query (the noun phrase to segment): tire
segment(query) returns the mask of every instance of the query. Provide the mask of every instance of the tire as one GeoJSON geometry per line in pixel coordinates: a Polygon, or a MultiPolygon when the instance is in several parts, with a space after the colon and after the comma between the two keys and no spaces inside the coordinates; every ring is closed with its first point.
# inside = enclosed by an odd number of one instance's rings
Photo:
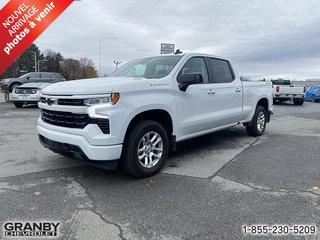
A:
{"type": "Polygon", "coordinates": [[[20,83],[15,83],[11,84],[10,88],[10,92],[12,92],[14,88],[21,85],[20,83]]]}
{"type": "Polygon", "coordinates": [[[304,99],[293,99],[294,105],[303,105],[304,101],[304,99]]]}
{"type": "Polygon", "coordinates": [[[15,107],[18,108],[22,108],[23,107],[23,103],[14,103],[15,107]]]}
{"type": "Polygon", "coordinates": [[[266,126],[266,118],[267,116],[266,111],[264,107],[258,105],[256,109],[255,113],[253,117],[251,126],[246,126],[246,130],[248,134],[248,135],[253,136],[255,137],[260,136],[264,133],[266,126]]]}
{"type": "Polygon", "coordinates": [[[314,102],[318,101],[317,100],[316,95],[314,93],[311,97],[311,101],[314,102]]]}
{"type": "Polygon", "coordinates": [[[123,152],[121,162],[123,170],[129,174],[137,177],[142,178],[149,177],[156,174],[162,167],[167,157],[169,149],[169,141],[167,133],[165,129],[158,123],[154,121],[149,121],[144,120],[135,125],[132,129],[130,129],[124,143],[123,152]]]}

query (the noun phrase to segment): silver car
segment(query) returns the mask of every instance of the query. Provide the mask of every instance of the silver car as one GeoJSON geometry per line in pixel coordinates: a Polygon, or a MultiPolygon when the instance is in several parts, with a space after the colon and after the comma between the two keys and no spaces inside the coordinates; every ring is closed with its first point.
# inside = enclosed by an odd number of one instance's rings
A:
{"type": "Polygon", "coordinates": [[[12,92],[12,101],[17,108],[21,108],[23,105],[32,104],[37,104],[40,98],[40,91],[44,88],[49,85],[51,85],[51,83],[38,83],[34,82],[32,83],[28,83],[15,87],[12,92]]]}

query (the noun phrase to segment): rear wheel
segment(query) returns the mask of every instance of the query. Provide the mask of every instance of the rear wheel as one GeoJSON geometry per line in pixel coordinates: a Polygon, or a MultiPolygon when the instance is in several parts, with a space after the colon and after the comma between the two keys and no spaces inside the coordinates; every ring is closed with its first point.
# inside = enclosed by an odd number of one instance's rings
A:
{"type": "Polygon", "coordinates": [[[246,126],[246,130],[249,135],[254,136],[260,136],[264,133],[266,125],[266,112],[265,108],[261,106],[257,106],[255,113],[253,117],[251,126],[246,126]]]}
{"type": "Polygon", "coordinates": [[[15,107],[18,108],[22,108],[23,107],[23,103],[14,103],[15,107]]]}
{"type": "Polygon", "coordinates": [[[303,105],[304,101],[304,99],[300,98],[302,99],[293,99],[294,105],[303,105]]]}
{"type": "Polygon", "coordinates": [[[169,146],[169,142],[167,133],[165,129],[157,122],[147,120],[149,121],[143,121],[139,123],[131,129],[126,138],[124,145],[123,153],[122,158],[122,166],[125,171],[131,175],[138,177],[148,177],[153,175],[157,173],[162,167],[167,157],[169,146]]]}

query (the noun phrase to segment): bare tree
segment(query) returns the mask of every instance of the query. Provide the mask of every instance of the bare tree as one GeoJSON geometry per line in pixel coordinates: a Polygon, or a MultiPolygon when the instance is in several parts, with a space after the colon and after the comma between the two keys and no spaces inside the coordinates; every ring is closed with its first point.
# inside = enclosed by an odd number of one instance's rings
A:
{"type": "Polygon", "coordinates": [[[243,81],[250,81],[250,77],[246,76],[240,76],[240,80],[243,81]]]}

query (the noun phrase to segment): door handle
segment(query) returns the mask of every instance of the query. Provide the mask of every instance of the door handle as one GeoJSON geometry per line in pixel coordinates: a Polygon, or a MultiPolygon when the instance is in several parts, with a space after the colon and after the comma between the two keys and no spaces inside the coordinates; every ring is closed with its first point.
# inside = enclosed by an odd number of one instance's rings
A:
{"type": "Polygon", "coordinates": [[[211,89],[210,90],[209,89],[207,93],[210,95],[214,95],[215,93],[215,91],[211,89]]]}
{"type": "Polygon", "coordinates": [[[235,91],[236,93],[240,93],[242,91],[240,89],[236,89],[235,91]]]}

